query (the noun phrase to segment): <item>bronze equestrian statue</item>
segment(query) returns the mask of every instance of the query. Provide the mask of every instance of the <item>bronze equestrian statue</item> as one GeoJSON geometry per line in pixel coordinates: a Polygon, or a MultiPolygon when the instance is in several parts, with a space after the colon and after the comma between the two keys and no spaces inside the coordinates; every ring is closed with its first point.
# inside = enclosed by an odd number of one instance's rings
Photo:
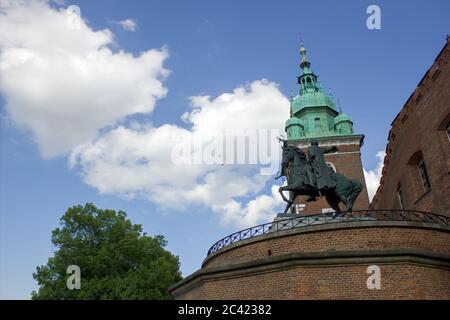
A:
{"type": "Polygon", "coordinates": [[[277,179],[284,175],[287,179],[287,185],[279,188],[279,191],[283,199],[287,204],[284,213],[287,213],[298,195],[306,195],[310,198],[306,201],[315,201],[317,197],[324,196],[332,209],[337,213],[341,213],[338,203],[343,202],[346,207],[347,211],[351,212],[353,207],[354,202],[362,189],[362,184],[357,180],[351,180],[340,174],[333,171],[324,161],[324,154],[337,151],[337,147],[325,148],[319,147],[317,141],[312,141],[311,145],[308,149],[308,159],[304,151],[295,146],[288,145],[286,140],[279,138],[282,143],[282,156],[281,171],[277,179]],[[289,198],[288,200],[282,192],[289,191],[289,198]]]}

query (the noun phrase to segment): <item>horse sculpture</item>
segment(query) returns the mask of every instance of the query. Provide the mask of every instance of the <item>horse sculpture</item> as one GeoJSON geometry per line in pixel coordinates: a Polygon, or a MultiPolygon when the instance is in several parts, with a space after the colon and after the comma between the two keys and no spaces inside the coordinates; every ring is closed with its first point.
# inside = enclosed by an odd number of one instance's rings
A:
{"type": "Polygon", "coordinates": [[[306,195],[311,198],[307,200],[313,200],[317,197],[324,195],[330,206],[337,214],[341,213],[338,203],[343,202],[347,211],[351,212],[355,201],[362,189],[362,184],[357,180],[351,180],[327,167],[336,183],[334,187],[320,190],[317,187],[314,170],[309,160],[304,152],[296,146],[288,145],[285,140],[280,139],[283,143],[282,161],[280,174],[276,179],[284,175],[287,179],[287,185],[279,188],[280,195],[287,204],[284,213],[288,212],[294,202],[295,198],[299,195],[306,195]],[[288,200],[282,192],[289,191],[289,198],[288,200]]]}

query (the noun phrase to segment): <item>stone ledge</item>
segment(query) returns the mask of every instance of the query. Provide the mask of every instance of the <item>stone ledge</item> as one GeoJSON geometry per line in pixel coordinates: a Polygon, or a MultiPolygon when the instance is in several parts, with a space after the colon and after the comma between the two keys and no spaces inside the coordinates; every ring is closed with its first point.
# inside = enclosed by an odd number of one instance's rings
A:
{"type": "Polygon", "coordinates": [[[354,144],[361,146],[363,145],[365,136],[362,134],[352,134],[348,135],[337,135],[322,137],[306,137],[301,139],[289,140],[289,143],[297,146],[300,148],[306,148],[310,146],[312,139],[317,140],[320,144],[320,146],[331,146],[335,145],[354,144]]]}

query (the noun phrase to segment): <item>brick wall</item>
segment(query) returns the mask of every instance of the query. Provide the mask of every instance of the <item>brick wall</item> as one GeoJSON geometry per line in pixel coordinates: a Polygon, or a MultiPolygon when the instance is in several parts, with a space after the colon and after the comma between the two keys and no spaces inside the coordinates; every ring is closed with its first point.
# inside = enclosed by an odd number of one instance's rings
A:
{"type": "Polygon", "coordinates": [[[392,124],[384,167],[380,186],[370,208],[379,209],[400,208],[397,193],[398,188],[401,184],[403,192],[405,209],[426,211],[450,215],[450,142],[447,136],[446,127],[450,120],[450,86],[449,39],[446,45],[398,115],[392,124]],[[417,161],[421,156],[424,160],[432,189],[426,193],[417,167],[417,161]]]}
{"type": "Polygon", "coordinates": [[[179,299],[234,299],[238,300],[253,299],[450,299],[450,293],[449,270],[409,264],[379,264],[381,275],[381,290],[369,290],[366,285],[367,277],[367,264],[359,265],[315,267],[295,267],[288,269],[233,278],[208,281],[192,290],[177,297],[179,299]]]}
{"type": "Polygon", "coordinates": [[[344,223],[305,227],[271,233],[258,237],[238,242],[218,251],[205,260],[202,268],[170,289],[172,296],[176,299],[450,299],[450,227],[412,222],[393,222],[367,221],[355,223],[344,223]],[[381,271],[381,290],[371,290],[367,289],[367,266],[377,264],[381,271]]]}
{"type": "Polygon", "coordinates": [[[318,232],[316,227],[310,228],[311,232],[304,231],[280,237],[282,233],[260,238],[263,240],[238,243],[235,247],[231,246],[222,250],[204,261],[203,267],[207,268],[233,264],[265,258],[269,255],[275,256],[297,252],[320,252],[350,250],[379,250],[405,248],[416,249],[445,254],[450,256],[450,233],[427,229],[406,227],[382,226],[384,227],[330,229],[318,232]]]}

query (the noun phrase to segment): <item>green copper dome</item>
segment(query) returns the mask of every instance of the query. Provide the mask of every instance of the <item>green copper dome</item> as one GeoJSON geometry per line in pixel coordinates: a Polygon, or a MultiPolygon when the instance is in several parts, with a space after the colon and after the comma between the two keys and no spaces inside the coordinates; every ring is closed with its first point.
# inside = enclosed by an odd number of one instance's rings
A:
{"type": "Polygon", "coordinates": [[[302,122],[299,118],[293,117],[292,117],[286,121],[285,124],[286,127],[292,125],[299,125],[303,127],[303,123],[302,122]]]}
{"type": "Polygon", "coordinates": [[[291,100],[291,106],[292,114],[297,114],[304,108],[322,106],[328,107],[333,110],[336,111],[335,103],[333,101],[328,95],[324,94],[322,90],[315,92],[307,92],[302,95],[295,97],[291,100]]]}
{"type": "Polygon", "coordinates": [[[348,135],[353,134],[353,123],[350,117],[344,113],[340,113],[335,119],[335,124],[334,128],[336,133],[340,135],[348,135]]]}
{"type": "Polygon", "coordinates": [[[290,103],[291,113],[291,117],[285,124],[288,140],[296,140],[301,139],[327,137],[339,135],[347,135],[353,133],[352,122],[350,117],[342,113],[338,113],[336,106],[331,95],[326,94],[317,79],[317,77],[311,69],[311,64],[306,55],[307,51],[301,43],[300,53],[301,57],[300,67],[303,73],[298,77],[299,90],[299,94],[291,99],[290,103]]]}
{"type": "Polygon", "coordinates": [[[336,116],[335,120],[335,124],[340,123],[338,122],[348,121],[352,123],[353,123],[351,119],[347,114],[341,113],[337,116],[336,116]]]}
{"type": "Polygon", "coordinates": [[[304,125],[300,119],[296,117],[292,117],[286,121],[285,126],[288,137],[297,137],[297,139],[304,137],[304,125]]]}

